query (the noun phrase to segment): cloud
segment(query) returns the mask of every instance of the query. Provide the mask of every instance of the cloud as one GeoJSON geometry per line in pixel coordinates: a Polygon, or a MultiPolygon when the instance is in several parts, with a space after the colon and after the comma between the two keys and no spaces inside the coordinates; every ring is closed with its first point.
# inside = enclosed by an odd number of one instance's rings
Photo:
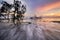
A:
{"type": "Polygon", "coordinates": [[[60,8],[60,1],[58,2],[56,2],[45,5],[41,7],[36,8],[37,11],[41,11],[42,12],[51,10],[56,8],[60,8]]]}
{"type": "Polygon", "coordinates": [[[13,4],[14,0],[2,0],[8,2],[9,4],[13,4]]]}

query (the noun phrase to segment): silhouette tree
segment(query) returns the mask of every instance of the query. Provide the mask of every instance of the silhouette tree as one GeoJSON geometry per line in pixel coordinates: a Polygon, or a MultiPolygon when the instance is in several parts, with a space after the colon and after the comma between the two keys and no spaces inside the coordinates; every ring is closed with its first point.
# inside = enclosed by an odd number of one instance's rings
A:
{"type": "Polygon", "coordinates": [[[24,16],[23,15],[26,12],[26,6],[22,5],[21,1],[16,1],[14,0],[14,4],[10,4],[5,1],[2,1],[1,5],[2,4],[2,6],[1,9],[0,9],[1,11],[0,11],[0,16],[5,16],[2,13],[8,13],[8,18],[9,18],[9,13],[10,13],[10,11],[14,7],[15,10],[14,10],[14,14],[13,14],[13,22],[15,22],[15,19],[17,19],[19,21],[19,19],[23,19],[24,16]],[[14,15],[17,13],[17,16],[14,15]],[[21,5],[22,5],[22,6],[21,5]]]}
{"type": "Polygon", "coordinates": [[[5,17],[6,20],[6,18],[5,16],[8,12],[8,20],[9,18],[9,14],[10,10],[13,6],[12,5],[7,3],[6,1],[2,1],[1,5],[2,3],[2,6],[0,10],[0,18],[1,16],[5,17]],[[1,13],[6,13],[5,15],[1,13]]]}

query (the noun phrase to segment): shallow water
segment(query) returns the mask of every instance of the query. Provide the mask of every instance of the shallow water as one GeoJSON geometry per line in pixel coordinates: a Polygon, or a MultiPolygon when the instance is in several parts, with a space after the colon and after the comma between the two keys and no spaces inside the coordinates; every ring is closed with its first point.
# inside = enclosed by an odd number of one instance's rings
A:
{"type": "Polygon", "coordinates": [[[0,23],[0,40],[60,40],[60,24],[59,23],[47,22],[42,22],[35,20],[30,20],[31,24],[25,23],[19,24],[18,26],[13,24],[14,23],[0,23]]]}

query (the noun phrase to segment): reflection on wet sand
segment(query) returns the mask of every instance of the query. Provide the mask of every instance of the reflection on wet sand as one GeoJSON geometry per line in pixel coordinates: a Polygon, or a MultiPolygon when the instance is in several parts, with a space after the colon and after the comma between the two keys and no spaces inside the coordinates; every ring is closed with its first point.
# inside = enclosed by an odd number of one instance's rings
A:
{"type": "Polygon", "coordinates": [[[22,23],[17,26],[12,23],[0,23],[0,40],[60,40],[60,27],[59,23],[47,22],[41,22],[41,20],[39,19],[37,20],[27,20],[26,22],[26,20],[22,23]],[[28,24],[27,21],[30,22],[32,23],[30,24],[28,24]],[[24,22],[25,22],[25,23],[24,24],[24,22]]]}
{"type": "Polygon", "coordinates": [[[47,40],[60,40],[60,23],[47,22],[48,21],[44,22],[41,22],[39,19],[37,22],[37,25],[42,26],[41,28],[44,32],[45,36],[47,40]]]}

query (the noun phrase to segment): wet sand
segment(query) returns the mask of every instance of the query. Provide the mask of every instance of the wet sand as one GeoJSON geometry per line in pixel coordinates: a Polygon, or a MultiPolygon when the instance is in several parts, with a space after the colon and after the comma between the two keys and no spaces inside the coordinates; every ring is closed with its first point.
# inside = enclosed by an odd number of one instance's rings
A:
{"type": "Polygon", "coordinates": [[[28,24],[24,23],[19,25],[20,26],[14,25],[11,23],[0,23],[0,40],[60,40],[60,24],[59,23],[45,22],[40,22],[38,23],[32,23],[30,24],[26,23],[28,24]]]}

